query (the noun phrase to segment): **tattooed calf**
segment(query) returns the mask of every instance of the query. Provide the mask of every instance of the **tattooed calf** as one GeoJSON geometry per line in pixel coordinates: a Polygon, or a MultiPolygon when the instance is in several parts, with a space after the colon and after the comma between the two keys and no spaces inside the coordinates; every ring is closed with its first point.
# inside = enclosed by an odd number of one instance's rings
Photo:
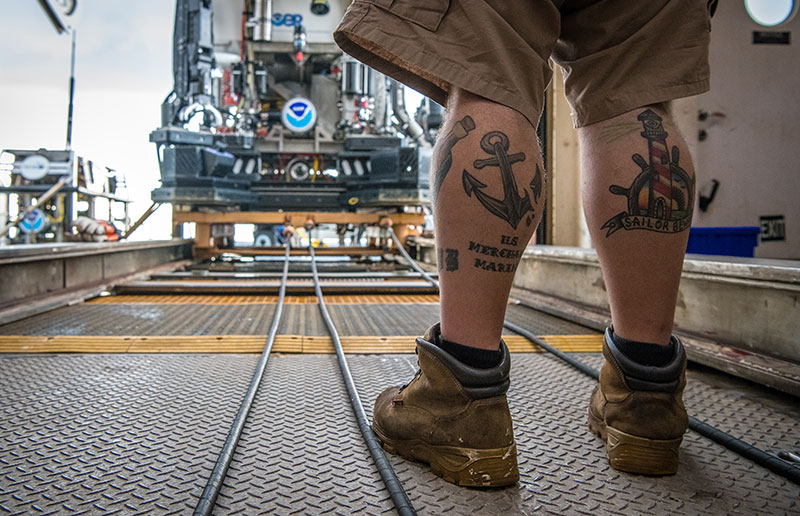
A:
{"type": "Polygon", "coordinates": [[[489,256],[510,259],[519,259],[522,254],[521,250],[505,248],[500,248],[486,245],[472,241],[470,240],[468,250],[489,256]]]}
{"type": "Polygon", "coordinates": [[[642,122],[644,131],[640,134],[648,141],[649,155],[649,164],[640,154],[633,154],[632,159],[642,169],[628,189],[614,184],[609,189],[612,194],[627,196],[628,208],[606,222],[600,229],[607,229],[606,238],[621,229],[630,230],[639,229],[664,233],[678,233],[690,227],[693,209],[694,189],[694,179],[678,165],[679,149],[673,145],[671,158],[666,142],[667,132],[663,130],[662,118],[649,109],[638,115],[638,120],[642,122]]]}
{"type": "MultiPolygon", "coordinates": [[[[500,169],[504,195],[503,199],[496,199],[482,191],[487,185],[476,178],[464,169],[462,176],[462,183],[468,197],[475,196],[480,203],[492,214],[506,221],[515,229],[526,214],[533,211],[529,193],[525,189],[523,197],[519,194],[516,181],[512,169],[512,164],[524,161],[527,156],[523,153],[508,154],[509,146],[509,138],[505,133],[498,131],[492,131],[483,136],[480,143],[482,149],[488,154],[495,157],[475,160],[473,165],[477,170],[486,167],[496,167],[500,169]]],[[[532,223],[533,218],[528,215],[526,222],[528,226],[532,223]]]]}
{"type": "MultiPolygon", "coordinates": [[[[513,273],[517,267],[516,263],[522,255],[524,249],[520,249],[505,247],[497,247],[473,241],[469,241],[468,250],[474,253],[495,258],[514,260],[514,263],[507,263],[491,261],[485,259],[481,257],[474,258],[473,267],[486,271],[499,272],[509,272],[513,273]]],[[[500,244],[504,245],[517,246],[519,242],[519,237],[511,235],[501,235],[500,244]]]]}
{"type": "Polygon", "coordinates": [[[455,271],[459,269],[458,257],[459,253],[457,249],[445,249],[439,248],[438,270],[440,271],[444,269],[449,272],[455,271]]]}
{"type": "Polygon", "coordinates": [[[498,272],[514,272],[517,267],[517,263],[509,263],[493,262],[485,260],[478,258],[476,258],[474,262],[474,267],[487,271],[498,272]]]}
{"type": "Polygon", "coordinates": [[[433,189],[432,193],[433,201],[435,202],[444,180],[452,165],[452,150],[456,143],[467,136],[471,131],[475,129],[475,124],[473,120],[470,116],[466,116],[461,120],[456,122],[451,130],[445,137],[441,145],[444,156],[433,179],[433,189]]]}

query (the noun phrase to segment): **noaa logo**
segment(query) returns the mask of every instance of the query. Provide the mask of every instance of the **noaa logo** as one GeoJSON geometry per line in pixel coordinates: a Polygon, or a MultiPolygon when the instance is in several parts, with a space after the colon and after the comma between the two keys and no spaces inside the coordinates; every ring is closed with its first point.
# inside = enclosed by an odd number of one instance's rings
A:
{"type": "Polygon", "coordinates": [[[316,122],[317,116],[316,109],[310,100],[300,97],[296,97],[287,102],[282,109],[281,119],[284,126],[291,131],[297,133],[304,133],[310,130],[316,122]]]}
{"type": "Polygon", "coordinates": [[[44,228],[46,219],[45,213],[38,209],[34,209],[26,214],[22,220],[17,224],[24,233],[38,233],[44,228]]]}

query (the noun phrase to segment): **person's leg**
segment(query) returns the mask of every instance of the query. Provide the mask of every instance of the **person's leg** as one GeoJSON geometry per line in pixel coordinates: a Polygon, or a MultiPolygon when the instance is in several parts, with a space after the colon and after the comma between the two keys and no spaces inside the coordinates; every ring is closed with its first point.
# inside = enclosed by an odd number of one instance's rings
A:
{"type": "Polygon", "coordinates": [[[459,89],[450,95],[445,122],[439,133],[431,166],[431,178],[439,267],[442,338],[466,346],[492,350],[498,350],[508,296],[519,259],[541,218],[544,205],[545,176],[535,127],[516,111],[459,89]]]}
{"type": "Polygon", "coordinates": [[[579,128],[584,209],[589,230],[601,264],[609,298],[615,334],[629,340],[664,345],[668,344],[671,335],[679,282],[689,233],[694,199],[694,169],[687,146],[671,119],[661,106],[651,106],[632,111],[602,122],[579,128]]]}
{"type": "Polygon", "coordinates": [[[431,464],[431,471],[459,485],[495,487],[514,484],[519,478],[513,429],[506,394],[509,385],[510,355],[500,338],[509,290],[520,257],[541,216],[544,202],[544,178],[536,132],[526,118],[509,108],[463,91],[452,91],[449,98],[447,120],[439,132],[432,162],[432,185],[439,264],[442,323],[434,325],[416,342],[420,370],[408,385],[386,389],[376,400],[372,428],[388,451],[431,464]]]}
{"type": "Polygon", "coordinates": [[[685,385],[686,358],[680,341],[671,335],[676,300],[691,219],[694,196],[694,168],[685,142],[662,106],[648,106],[580,129],[584,206],[588,225],[601,263],[612,314],[613,327],[606,331],[603,353],[606,359],[590,401],[589,428],[604,439],[610,466],[623,471],[656,475],[677,472],[679,447],[688,422],[682,396],[685,385]]]}

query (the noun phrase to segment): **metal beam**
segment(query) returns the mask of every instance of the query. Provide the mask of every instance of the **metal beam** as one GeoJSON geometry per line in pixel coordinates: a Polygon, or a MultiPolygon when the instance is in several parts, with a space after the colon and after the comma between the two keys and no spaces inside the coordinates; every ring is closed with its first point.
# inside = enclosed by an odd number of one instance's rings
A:
{"type": "MultiPolygon", "coordinates": [[[[151,276],[150,280],[170,280],[191,279],[200,280],[204,279],[217,280],[225,280],[230,279],[237,280],[280,278],[283,273],[275,272],[254,272],[250,273],[244,272],[173,272],[151,276]]],[[[420,273],[401,271],[395,272],[355,272],[351,273],[337,272],[327,272],[319,273],[319,277],[325,279],[415,279],[421,277],[420,273]]],[[[312,272],[289,272],[289,278],[312,278],[312,272]]]]}
{"type": "Polygon", "coordinates": [[[419,225],[424,224],[424,215],[420,213],[362,213],[340,212],[193,212],[174,210],[173,215],[173,223],[183,223],[192,222],[196,223],[283,224],[288,220],[296,227],[302,226],[308,219],[312,219],[316,224],[378,224],[383,218],[388,217],[392,219],[393,224],[402,224],[419,225]]]}
{"type": "MultiPolygon", "coordinates": [[[[119,285],[114,289],[117,294],[188,293],[206,294],[210,293],[229,294],[271,294],[277,292],[281,283],[277,281],[211,281],[203,282],[197,281],[142,281],[130,282],[119,285]]],[[[427,282],[414,281],[396,282],[352,282],[333,281],[322,283],[322,287],[331,294],[376,292],[377,293],[400,293],[404,294],[419,293],[433,293],[437,290],[427,282]]],[[[287,293],[298,294],[307,294],[315,292],[313,282],[306,281],[292,281],[287,284],[287,293]]]]}
{"type": "MultiPolygon", "coordinates": [[[[203,248],[198,245],[198,250],[208,253],[216,254],[229,253],[245,256],[282,256],[284,247],[250,247],[220,248],[203,248]]],[[[321,247],[315,249],[316,254],[323,256],[381,256],[390,252],[381,248],[371,247],[321,247]]],[[[308,251],[304,248],[292,248],[292,256],[308,256],[308,251]]]]}
{"type": "Polygon", "coordinates": [[[123,234],[122,239],[126,239],[148,219],[162,204],[154,201],[151,205],[129,229],[123,234]]]}

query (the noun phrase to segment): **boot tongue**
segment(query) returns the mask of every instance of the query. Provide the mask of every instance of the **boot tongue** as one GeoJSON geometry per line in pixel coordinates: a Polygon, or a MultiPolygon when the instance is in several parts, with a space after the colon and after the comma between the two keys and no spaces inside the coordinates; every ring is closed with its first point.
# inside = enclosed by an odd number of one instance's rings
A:
{"type": "Polygon", "coordinates": [[[441,323],[437,322],[426,330],[424,334],[423,339],[431,343],[438,344],[441,339],[441,323]]]}

